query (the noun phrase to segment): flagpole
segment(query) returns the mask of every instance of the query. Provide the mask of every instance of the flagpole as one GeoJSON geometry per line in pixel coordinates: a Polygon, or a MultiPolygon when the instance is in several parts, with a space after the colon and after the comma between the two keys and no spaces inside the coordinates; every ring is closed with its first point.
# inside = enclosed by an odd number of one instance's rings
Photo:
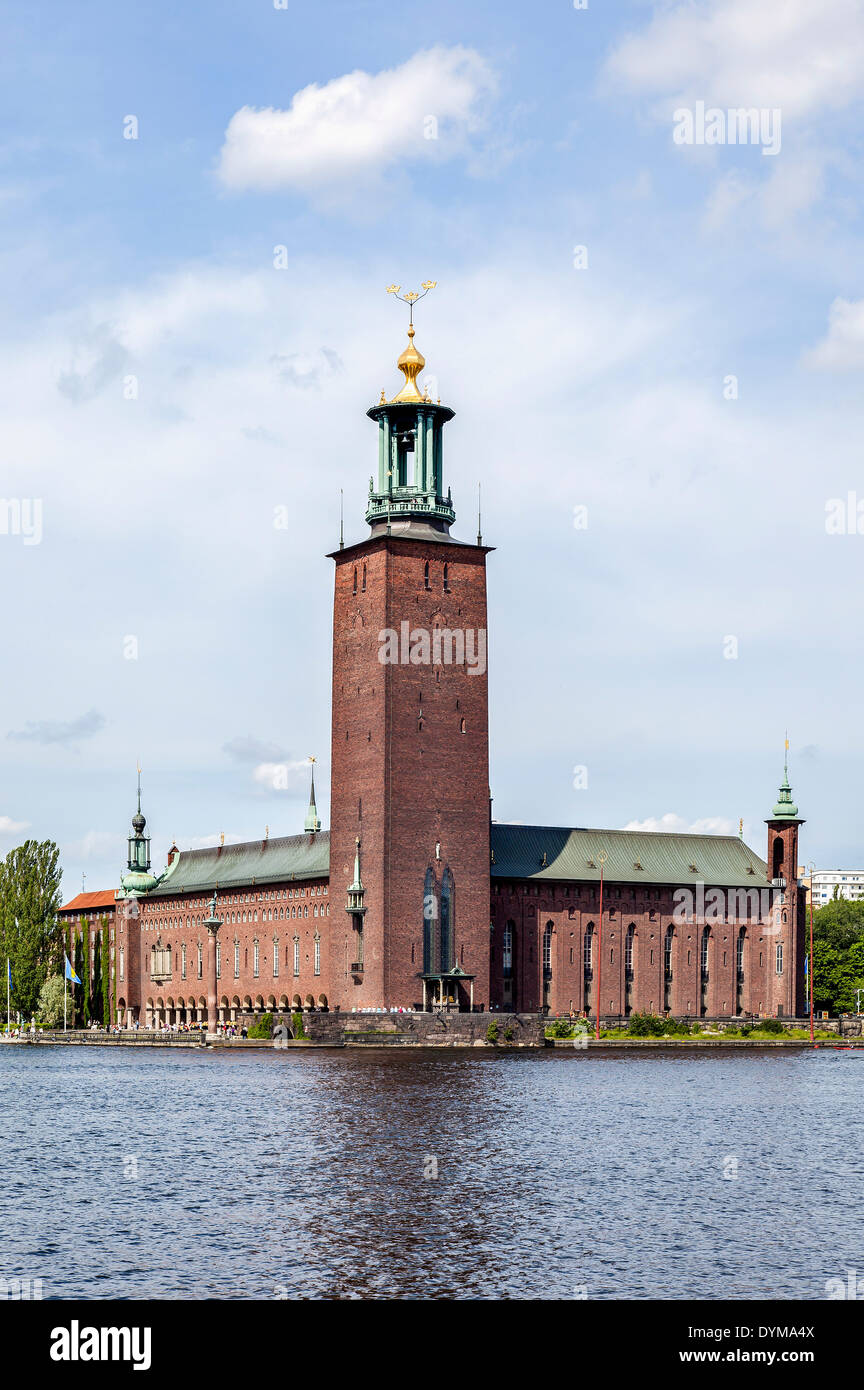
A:
{"type": "Polygon", "coordinates": [[[64,1034],[66,1030],[67,1004],[67,980],[65,966],[65,961],[64,964],[64,1034]]]}
{"type": "Polygon", "coordinates": [[[9,1027],[11,1008],[10,990],[11,972],[10,960],[7,956],[7,1032],[9,1031],[9,1027]]]}

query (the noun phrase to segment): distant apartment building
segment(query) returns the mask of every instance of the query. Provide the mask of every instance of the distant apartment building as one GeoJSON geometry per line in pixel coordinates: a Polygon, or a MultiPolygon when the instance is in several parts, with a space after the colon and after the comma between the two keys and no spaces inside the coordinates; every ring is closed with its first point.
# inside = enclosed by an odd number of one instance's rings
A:
{"type": "Polygon", "coordinates": [[[822,906],[834,898],[836,889],[840,897],[852,900],[861,900],[864,896],[864,870],[838,870],[836,871],[814,871],[809,879],[802,879],[802,884],[808,892],[808,902],[811,897],[815,907],[822,906]]]}

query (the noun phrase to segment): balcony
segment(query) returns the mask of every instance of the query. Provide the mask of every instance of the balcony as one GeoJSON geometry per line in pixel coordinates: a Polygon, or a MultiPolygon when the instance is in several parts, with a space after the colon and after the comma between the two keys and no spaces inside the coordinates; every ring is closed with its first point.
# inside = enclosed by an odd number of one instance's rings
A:
{"type": "Polygon", "coordinates": [[[360,962],[355,962],[350,965],[350,974],[356,979],[362,979],[364,974],[364,966],[362,961],[360,962]]]}

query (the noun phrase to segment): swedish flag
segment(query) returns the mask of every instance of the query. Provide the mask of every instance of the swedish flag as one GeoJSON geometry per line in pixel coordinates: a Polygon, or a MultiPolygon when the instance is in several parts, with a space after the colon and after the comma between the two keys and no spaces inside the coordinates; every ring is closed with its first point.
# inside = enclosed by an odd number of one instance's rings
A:
{"type": "Polygon", "coordinates": [[[65,978],[75,984],[79,984],[81,982],[70,962],[67,954],[64,958],[65,960],[65,978]]]}

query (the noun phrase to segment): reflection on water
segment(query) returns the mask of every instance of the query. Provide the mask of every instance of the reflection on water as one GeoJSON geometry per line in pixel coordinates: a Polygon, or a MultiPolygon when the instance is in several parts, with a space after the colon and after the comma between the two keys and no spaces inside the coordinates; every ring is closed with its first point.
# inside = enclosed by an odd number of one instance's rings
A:
{"type": "Polygon", "coordinates": [[[570,1298],[584,1285],[588,1298],[825,1298],[825,1280],[864,1267],[864,1249],[856,1232],[864,1053],[602,1056],[565,1051],[532,1055],[397,1052],[184,1052],[46,1047],[0,1048],[1,1275],[44,1279],[44,1297],[127,1298],[409,1297],[414,1298],[570,1298]]]}

